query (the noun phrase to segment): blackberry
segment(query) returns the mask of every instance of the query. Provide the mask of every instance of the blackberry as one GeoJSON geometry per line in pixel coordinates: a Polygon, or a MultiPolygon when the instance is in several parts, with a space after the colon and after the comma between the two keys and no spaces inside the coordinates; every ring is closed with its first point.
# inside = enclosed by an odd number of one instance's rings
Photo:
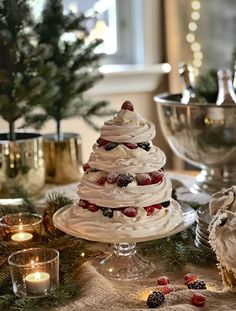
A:
{"type": "Polygon", "coordinates": [[[144,143],[139,143],[137,144],[138,146],[139,147],[147,151],[148,151],[152,148],[151,147],[149,142],[142,142],[144,143]]]}
{"type": "Polygon", "coordinates": [[[104,216],[110,218],[114,217],[113,216],[113,210],[112,209],[103,207],[102,210],[104,216]]]}
{"type": "Polygon", "coordinates": [[[147,300],[147,304],[149,308],[155,308],[159,306],[164,302],[165,298],[163,294],[159,291],[154,291],[153,293],[149,295],[147,300]]]}
{"type": "Polygon", "coordinates": [[[117,186],[121,187],[125,187],[134,180],[134,178],[131,174],[127,173],[123,174],[119,175],[119,176],[116,183],[117,185],[117,186]]]}
{"type": "Polygon", "coordinates": [[[170,203],[170,201],[164,201],[166,202],[162,202],[161,205],[165,208],[169,207],[170,203]]]}
{"type": "Polygon", "coordinates": [[[115,148],[116,146],[117,148],[118,143],[111,142],[107,144],[106,144],[104,148],[105,148],[105,150],[109,151],[115,148]]]}
{"type": "Polygon", "coordinates": [[[193,289],[200,290],[207,289],[206,285],[204,281],[205,280],[197,280],[197,281],[189,283],[188,285],[187,283],[188,289],[193,289]]]}
{"type": "Polygon", "coordinates": [[[177,193],[175,189],[172,189],[172,194],[171,195],[174,200],[177,200],[177,193]]]}

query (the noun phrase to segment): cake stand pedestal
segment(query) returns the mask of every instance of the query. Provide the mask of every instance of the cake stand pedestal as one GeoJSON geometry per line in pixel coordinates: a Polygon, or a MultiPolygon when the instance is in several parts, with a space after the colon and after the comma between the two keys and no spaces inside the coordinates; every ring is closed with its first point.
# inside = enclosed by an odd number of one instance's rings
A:
{"type": "MultiPolygon", "coordinates": [[[[96,230],[96,234],[91,234],[90,232],[80,231],[78,226],[78,230],[72,229],[68,224],[68,218],[73,217],[72,210],[74,205],[68,205],[60,209],[54,214],[53,219],[54,224],[57,228],[66,233],[75,237],[92,241],[107,243],[113,243],[113,250],[110,255],[97,262],[96,267],[101,274],[111,279],[117,280],[128,281],[136,280],[147,276],[155,269],[155,265],[147,260],[137,253],[136,243],[154,240],[170,236],[182,231],[193,224],[195,222],[196,216],[195,211],[189,206],[185,204],[182,208],[183,212],[183,222],[171,231],[163,234],[158,234],[158,232],[150,232],[141,237],[140,236],[127,238],[123,236],[121,231],[120,235],[104,233],[104,230],[96,230]]],[[[108,232],[109,230],[108,224],[106,225],[108,232]]],[[[83,218],[77,221],[83,221],[83,218]]]]}

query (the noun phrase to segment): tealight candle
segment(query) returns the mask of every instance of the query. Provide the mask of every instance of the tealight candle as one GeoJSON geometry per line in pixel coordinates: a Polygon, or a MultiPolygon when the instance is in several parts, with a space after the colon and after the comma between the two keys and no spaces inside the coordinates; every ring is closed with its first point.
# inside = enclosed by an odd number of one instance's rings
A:
{"type": "Polygon", "coordinates": [[[50,289],[50,275],[46,272],[35,272],[30,274],[25,277],[25,281],[27,292],[32,293],[38,293],[36,294],[42,293],[50,289]]]}
{"type": "Polygon", "coordinates": [[[13,234],[11,237],[12,240],[16,242],[25,242],[30,240],[34,237],[33,236],[31,233],[23,232],[20,232],[13,234]]]}

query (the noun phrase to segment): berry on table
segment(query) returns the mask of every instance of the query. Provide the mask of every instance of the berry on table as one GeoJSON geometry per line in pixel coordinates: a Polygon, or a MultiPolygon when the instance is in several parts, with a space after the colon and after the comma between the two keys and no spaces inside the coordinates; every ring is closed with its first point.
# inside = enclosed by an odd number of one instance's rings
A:
{"type": "Polygon", "coordinates": [[[197,280],[198,279],[198,275],[189,273],[185,275],[184,278],[184,284],[187,285],[190,283],[191,283],[197,280]]]}
{"type": "Polygon", "coordinates": [[[134,111],[133,105],[130,101],[126,100],[122,105],[121,109],[125,110],[134,111]]]}
{"type": "Polygon", "coordinates": [[[203,307],[205,305],[206,301],[206,297],[199,293],[194,293],[191,299],[192,306],[193,305],[197,307],[203,307]]]}
{"type": "Polygon", "coordinates": [[[137,173],[136,178],[138,185],[150,185],[152,183],[151,178],[148,174],[138,174],[137,173]]]}
{"type": "Polygon", "coordinates": [[[139,147],[147,151],[148,151],[152,148],[151,147],[149,142],[142,142],[144,143],[139,143],[137,144],[138,146],[139,147]]]}
{"type": "Polygon", "coordinates": [[[103,185],[105,184],[106,180],[106,176],[101,176],[96,182],[97,184],[102,186],[103,185]]]}
{"type": "Polygon", "coordinates": [[[167,285],[165,286],[161,289],[161,290],[164,295],[169,294],[171,292],[175,291],[175,287],[171,285],[167,285]]]}
{"type": "Polygon", "coordinates": [[[170,283],[170,279],[166,276],[162,276],[157,279],[157,284],[160,285],[168,285],[170,283]]]}
{"type": "Polygon", "coordinates": [[[152,184],[156,184],[157,183],[162,182],[163,178],[163,173],[159,171],[155,171],[153,172],[152,172],[149,174],[151,179],[152,184]]]}
{"type": "Polygon", "coordinates": [[[117,172],[113,171],[111,171],[107,176],[107,181],[106,179],[107,183],[112,184],[116,182],[118,178],[119,174],[117,172]]]}
{"type": "Polygon", "coordinates": [[[105,148],[105,150],[109,151],[113,149],[118,146],[118,143],[112,142],[110,142],[106,144],[104,148],[105,148]]]}
{"type": "Polygon", "coordinates": [[[123,174],[119,175],[119,176],[116,183],[117,183],[117,186],[121,187],[125,187],[134,180],[134,178],[131,174],[127,173],[123,174]]]}
{"type": "Polygon", "coordinates": [[[155,209],[155,207],[153,206],[148,206],[143,208],[146,210],[147,216],[151,216],[153,213],[155,209]]]}
{"type": "Polygon", "coordinates": [[[125,216],[132,218],[136,216],[137,214],[137,209],[133,207],[127,207],[122,210],[122,211],[125,216]]]}
{"type": "Polygon", "coordinates": [[[158,291],[155,291],[149,295],[147,300],[147,304],[149,308],[155,308],[159,306],[164,302],[165,298],[162,292],[158,291]]]}
{"type": "Polygon", "coordinates": [[[112,209],[103,207],[102,210],[104,216],[110,218],[114,217],[113,216],[113,210],[112,209]]]}
{"type": "Polygon", "coordinates": [[[134,143],[126,143],[124,144],[127,148],[132,149],[137,149],[138,145],[134,143]]]}
{"type": "Polygon", "coordinates": [[[88,163],[84,163],[86,164],[83,164],[83,171],[86,172],[90,169],[90,165],[88,163]]]}
{"type": "Polygon", "coordinates": [[[104,146],[110,142],[102,138],[100,138],[98,145],[99,147],[104,146]]]}
{"type": "Polygon", "coordinates": [[[187,286],[189,289],[193,289],[200,290],[207,289],[206,285],[204,281],[205,280],[198,280],[187,284],[187,286]]]}
{"type": "Polygon", "coordinates": [[[162,202],[161,205],[165,208],[169,207],[170,203],[170,201],[164,201],[166,202],[162,202]]]}

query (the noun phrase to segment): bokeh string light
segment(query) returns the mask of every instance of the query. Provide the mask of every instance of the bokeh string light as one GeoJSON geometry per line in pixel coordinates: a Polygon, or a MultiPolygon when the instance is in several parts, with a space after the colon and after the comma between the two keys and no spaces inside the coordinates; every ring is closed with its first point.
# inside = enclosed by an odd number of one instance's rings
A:
{"type": "Polygon", "coordinates": [[[189,22],[188,26],[188,30],[189,30],[186,36],[186,40],[189,44],[191,50],[193,54],[193,59],[192,64],[193,72],[194,76],[198,76],[200,68],[202,65],[203,56],[201,44],[197,41],[197,38],[196,33],[198,29],[198,23],[200,19],[201,15],[200,14],[201,4],[201,0],[192,0],[191,3],[191,12],[190,16],[191,20],[189,22]]]}

